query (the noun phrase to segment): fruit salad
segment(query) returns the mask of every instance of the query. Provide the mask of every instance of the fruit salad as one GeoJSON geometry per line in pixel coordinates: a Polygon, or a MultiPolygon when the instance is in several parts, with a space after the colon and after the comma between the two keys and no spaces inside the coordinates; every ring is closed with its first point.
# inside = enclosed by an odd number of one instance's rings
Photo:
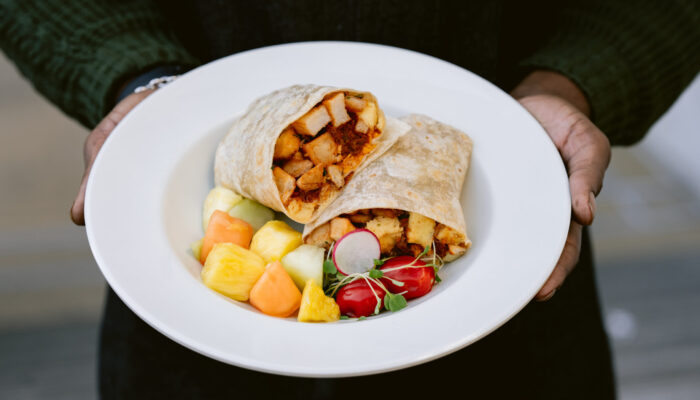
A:
{"type": "Polygon", "coordinates": [[[440,279],[437,273],[444,262],[434,240],[414,254],[382,258],[386,253],[373,229],[352,227],[334,241],[315,244],[303,243],[301,234],[285,222],[276,218],[275,212],[253,200],[245,198],[224,187],[214,187],[206,197],[202,213],[204,236],[191,245],[192,255],[202,264],[201,279],[207,287],[233,300],[247,302],[265,315],[283,318],[295,316],[299,322],[332,322],[341,319],[363,319],[386,310],[394,312],[404,308],[408,300],[428,294],[440,279]]]}

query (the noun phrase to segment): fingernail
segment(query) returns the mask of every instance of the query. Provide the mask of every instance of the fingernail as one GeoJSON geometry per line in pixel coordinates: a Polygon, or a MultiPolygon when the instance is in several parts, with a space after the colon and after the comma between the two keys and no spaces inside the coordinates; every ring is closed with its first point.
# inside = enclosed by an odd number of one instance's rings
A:
{"type": "Polygon", "coordinates": [[[596,205],[595,196],[593,192],[590,192],[589,195],[589,207],[591,214],[591,218],[592,220],[595,215],[596,209],[596,205]]]}
{"type": "Polygon", "coordinates": [[[558,289],[553,289],[546,297],[536,300],[539,302],[544,302],[550,300],[555,294],[557,290],[558,289]]]}

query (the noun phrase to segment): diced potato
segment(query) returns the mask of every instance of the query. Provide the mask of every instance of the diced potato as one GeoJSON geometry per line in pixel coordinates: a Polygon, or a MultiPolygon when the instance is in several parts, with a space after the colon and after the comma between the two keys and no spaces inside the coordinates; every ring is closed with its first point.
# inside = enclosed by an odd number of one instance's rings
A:
{"type": "Polygon", "coordinates": [[[280,194],[280,198],[283,204],[287,204],[293,193],[295,189],[296,185],[296,180],[290,175],[281,168],[277,167],[274,167],[273,172],[274,180],[280,194]]]}
{"type": "Polygon", "coordinates": [[[294,250],[285,255],[281,260],[283,266],[294,282],[300,290],[304,289],[305,284],[308,280],[312,280],[321,287],[323,283],[323,266],[325,251],[323,248],[308,244],[303,244],[294,250]]]}
{"type": "Polygon", "coordinates": [[[314,165],[312,161],[303,158],[300,153],[296,153],[294,157],[285,163],[282,167],[287,173],[296,178],[302,175],[311,169],[314,165]]]}
{"type": "Polygon", "coordinates": [[[324,164],[331,164],[336,161],[338,154],[338,147],[330,133],[324,133],[310,142],[306,143],[302,147],[305,153],[315,165],[324,164]]]}
{"type": "Polygon", "coordinates": [[[345,99],[345,108],[353,112],[357,113],[361,111],[365,108],[366,104],[366,102],[364,99],[352,96],[346,96],[345,99]]]}
{"type": "Polygon", "coordinates": [[[376,104],[372,102],[368,102],[366,107],[357,115],[359,120],[360,120],[367,124],[368,128],[371,129],[376,126],[378,117],[376,104]]]}
{"type": "Polygon", "coordinates": [[[393,218],[378,216],[369,221],[366,225],[366,229],[370,230],[376,235],[380,242],[380,246],[382,254],[390,253],[403,233],[403,229],[400,224],[398,218],[393,218]]]}
{"type": "Polygon", "coordinates": [[[369,126],[362,120],[357,120],[355,127],[355,131],[361,133],[366,134],[369,130],[369,126]]]}
{"type": "Polygon", "coordinates": [[[296,182],[297,187],[304,191],[309,191],[317,189],[321,187],[325,181],[324,172],[323,174],[324,169],[323,165],[317,165],[317,166],[308,171],[298,178],[296,182]]]}
{"type": "Polygon", "coordinates": [[[330,223],[326,222],[313,230],[305,239],[305,243],[321,247],[329,247],[332,241],[330,237],[330,223]]]}
{"type": "Polygon", "coordinates": [[[345,183],[345,178],[344,180],[342,168],[337,165],[330,165],[326,167],[328,175],[335,186],[339,188],[343,187],[345,183]]]}
{"type": "Polygon", "coordinates": [[[311,218],[315,209],[315,205],[311,203],[304,203],[300,198],[295,198],[291,200],[287,206],[288,211],[292,218],[299,221],[310,221],[311,218]]]}
{"type": "Polygon", "coordinates": [[[447,226],[439,223],[436,229],[435,238],[442,243],[446,244],[459,245],[463,244],[465,239],[464,235],[451,228],[447,226]]]}
{"type": "Polygon", "coordinates": [[[193,242],[190,246],[190,248],[195,258],[198,260],[200,259],[201,251],[203,240],[204,239],[200,239],[200,240],[193,242]]]}
{"type": "Polygon", "coordinates": [[[274,211],[255,201],[250,199],[244,199],[233,207],[229,212],[230,216],[241,219],[247,222],[256,230],[260,229],[263,225],[274,218],[274,211]]]}
{"type": "Polygon", "coordinates": [[[209,254],[201,272],[201,277],[204,284],[210,288],[230,298],[241,301],[248,300],[251,288],[264,272],[265,264],[262,258],[253,252],[231,243],[217,243],[209,254]]]}
{"type": "Polygon", "coordinates": [[[309,280],[305,285],[302,295],[301,304],[298,315],[298,321],[303,322],[331,322],[339,320],[340,316],[340,312],[339,307],[333,298],[326,296],[321,286],[317,284],[314,280],[309,280]]]}
{"type": "Polygon", "coordinates": [[[358,224],[365,224],[371,220],[372,216],[368,214],[355,213],[355,214],[350,215],[349,218],[353,223],[358,224]]]}
{"type": "Polygon", "coordinates": [[[448,249],[446,255],[442,258],[446,262],[450,262],[462,256],[466,252],[467,248],[462,246],[452,245],[448,245],[448,249]]]}
{"type": "Polygon", "coordinates": [[[217,186],[210,191],[204,201],[202,218],[203,230],[206,230],[212,213],[216,210],[227,212],[234,206],[243,199],[240,195],[226,188],[219,186],[217,186]]]}
{"type": "Polygon", "coordinates": [[[350,120],[350,117],[346,110],[345,105],[345,96],[343,92],[339,92],[326,100],[322,102],[330,115],[331,120],[334,127],[341,125],[350,120]]]}
{"type": "Polygon", "coordinates": [[[330,238],[336,241],[346,234],[356,229],[349,219],[340,217],[335,217],[330,222],[330,238]]]}
{"type": "Polygon", "coordinates": [[[268,222],[264,225],[256,232],[251,241],[250,250],[262,257],[266,263],[279,260],[285,255],[302,244],[301,234],[282,221],[277,220],[273,220],[268,222]]]}
{"type": "Polygon", "coordinates": [[[274,152],[274,159],[276,160],[287,159],[293,156],[299,149],[301,145],[301,140],[296,136],[295,131],[291,128],[286,128],[281,134],[278,138],[275,145],[274,152]]]}
{"type": "Polygon", "coordinates": [[[314,108],[306,114],[293,123],[293,126],[298,133],[303,135],[314,136],[332,120],[326,109],[322,104],[314,108]]]}
{"type": "Polygon", "coordinates": [[[418,213],[411,212],[409,215],[406,231],[407,242],[419,244],[424,247],[432,244],[435,226],[435,221],[418,213]]]}

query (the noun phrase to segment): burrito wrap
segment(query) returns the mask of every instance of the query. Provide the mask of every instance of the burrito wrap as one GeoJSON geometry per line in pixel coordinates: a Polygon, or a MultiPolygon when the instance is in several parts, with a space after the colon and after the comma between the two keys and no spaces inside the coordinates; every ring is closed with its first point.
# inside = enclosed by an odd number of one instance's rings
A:
{"type": "MultiPolygon", "coordinates": [[[[291,217],[281,200],[280,195],[272,174],[273,157],[275,144],[282,131],[295,121],[304,115],[316,105],[329,93],[340,91],[346,91],[363,94],[376,102],[374,96],[367,92],[360,92],[356,90],[308,84],[310,85],[296,85],[281,89],[259,98],[252,103],[244,114],[235,120],[226,136],[218,146],[215,158],[215,184],[229,188],[245,197],[254,199],[275,210],[283,212],[291,217]]],[[[407,125],[395,119],[388,119],[382,133],[373,140],[374,148],[357,167],[356,173],[387,150],[409,129],[407,125]]],[[[338,196],[336,192],[332,197],[320,205],[312,218],[319,214],[325,206],[338,196]]],[[[380,108],[378,110],[380,118],[384,118],[380,108]]],[[[296,221],[304,223],[309,221],[296,221]]]]}
{"type": "Polygon", "coordinates": [[[466,248],[470,246],[471,242],[468,237],[460,197],[464,181],[469,165],[473,145],[471,139],[464,133],[450,126],[434,120],[426,116],[414,114],[401,118],[413,128],[400,138],[392,148],[354,177],[339,197],[320,214],[317,219],[306,225],[303,234],[304,240],[316,228],[336,217],[365,209],[397,209],[421,214],[449,227],[464,235],[466,248]]]}

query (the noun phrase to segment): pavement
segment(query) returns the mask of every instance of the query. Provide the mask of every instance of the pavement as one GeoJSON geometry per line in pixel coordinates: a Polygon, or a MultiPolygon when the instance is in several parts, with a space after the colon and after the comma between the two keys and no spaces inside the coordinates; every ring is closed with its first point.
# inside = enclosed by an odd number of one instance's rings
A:
{"type": "MultiPolygon", "coordinates": [[[[0,399],[87,399],[96,397],[95,371],[98,324],[104,293],[104,281],[91,255],[83,229],[72,225],[67,214],[82,175],[82,143],[87,131],[40,97],[5,58],[0,56],[0,215],[0,399]]],[[[598,214],[592,230],[601,293],[607,328],[612,338],[620,399],[700,399],[700,280],[700,158],[695,156],[700,138],[700,78],[638,147],[615,149],[603,192],[598,199],[598,214]]]]}

